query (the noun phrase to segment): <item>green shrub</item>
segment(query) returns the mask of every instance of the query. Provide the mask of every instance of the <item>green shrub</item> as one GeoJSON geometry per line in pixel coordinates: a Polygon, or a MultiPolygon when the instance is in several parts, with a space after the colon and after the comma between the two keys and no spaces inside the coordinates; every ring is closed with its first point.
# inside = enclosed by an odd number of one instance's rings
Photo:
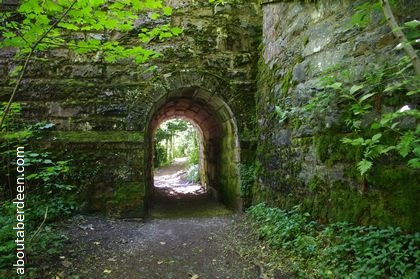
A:
{"type": "Polygon", "coordinates": [[[0,142],[0,158],[8,165],[0,167],[0,177],[3,183],[1,188],[11,190],[4,193],[0,203],[0,278],[14,278],[13,261],[16,261],[16,232],[12,230],[16,220],[16,207],[11,200],[16,197],[13,181],[16,182],[14,172],[7,172],[7,166],[14,170],[15,166],[16,146],[21,145],[31,147],[30,151],[25,149],[25,221],[25,254],[30,254],[30,265],[24,272],[32,278],[42,278],[42,269],[46,258],[59,253],[65,237],[55,230],[52,223],[72,214],[76,209],[76,203],[74,199],[77,189],[69,182],[72,178],[71,160],[63,160],[62,154],[53,155],[48,151],[35,145],[45,134],[45,129],[52,128],[52,124],[40,123],[23,131],[6,133],[7,141],[0,142]],[[7,179],[10,175],[14,179],[7,179]],[[9,180],[12,185],[7,185],[9,180]],[[34,267],[39,265],[39,269],[34,267]]]}
{"type": "Polygon", "coordinates": [[[338,278],[417,278],[420,273],[420,234],[403,234],[399,228],[382,228],[355,226],[348,223],[337,223],[326,226],[322,226],[309,220],[309,213],[302,213],[298,206],[288,211],[276,208],[270,208],[262,204],[251,207],[248,211],[255,231],[259,238],[275,249],[279,249],[283,255],[287,255],[293,262],[294,271],[300,275],[307,277],[338,278]]]}
{"type": "Polygon", "coordinates": [[[200,181],[200,177],[199,166],[198,164],[194,164],[194,165],[189,166],[187,170],[186,176],[186,180],[191,183],[197,183],[200,181]]]}
{"type": "Polygon", "coordinates": [[[251,197],[252,193],[252,187],[255,180],[255,174],[256,170],[254,165],[250,165],[240,164],[240,175],[241,179],[240,188],[240,192],[242,197],[251,197]]]}

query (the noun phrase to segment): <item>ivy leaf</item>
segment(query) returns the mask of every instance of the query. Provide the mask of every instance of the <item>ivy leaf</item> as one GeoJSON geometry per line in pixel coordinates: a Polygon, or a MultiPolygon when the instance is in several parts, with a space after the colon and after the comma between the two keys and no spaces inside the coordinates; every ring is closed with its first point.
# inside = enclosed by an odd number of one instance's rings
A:
{"type": "Polygon", "coordinates": [[[183,29],[178,27],[175,27],[171,28],[171,31],[173,35],[177,36],[183,32],[183,29]]]}
{"type": "Polygon", "coordinates": [[[150,42],[148,41],[152,38],[147,35],[143,33],[140,33],[138,36],[140,40],[144,43],[150,42]]]}
{"type": "Polygon", "coordinates": [[[420,21],[416,20],[414,20],[404,23],[405,26],[411,29],[416,29],[419,25],[420,27],[420,21]]]}
{"type": "Polygon", "coordinates": [[[342,84],[343,83],[337,82],[335,83],[334,83],[330,85],[327,86],[327,88],[331,88],[337,90],[341,88],[342,84]]]}
{"type": "Polygon", "coordinates": [[[372,130],[376,130],[381,128],[381,125],[379,123],[375,122],[371,124],[371,128],[372,130]]]}
{"type": "Polygon", "coordinates": [[[151,19],[154,20],[158,19],[160,16],[160,15],[156,13],[152,13],[150,16],[151,19]]]}
{"type": "Polygon", "coordinates": [[[341,141],[346,144],[349,144],[355,146],[360,146],[365,145],[365,140],[363,138],[351,139],[347,138],[343,138],[341,141]]]}
{"type": "Polygon", "coordinates": [[[118,21],[114,19],[109,19],[105,21],[103,25],[104,25],[105,28],[109,29],[113,29],[117,27],[118,25],[118,21]]]}
{"type": "Polygon", "coordinates": [[[376,92],[372,93],[370,93],[362,96],[359,100],[359,102],[362,102],[366,100],[375,95],[376,95],[376,92]]]}
{"type": "Polygon", "coordinates": [[[58,13],[62,12],[63,9],[62,6],[59,5],[54,2],[56,1],[45,1],[44,4],[44,8],[45,6],[46,10],[51,12],[58,13]]]}
{"type": "Polygon", "coordinates": [[[420,89],[416,89],[418,90],[414,90],[407,92],[407,94],[405,95],[409,96],[416,95],[414,94],[419,94],[420,93],[420,89]]]}
{"type": "Polygon", "coordinates": [[[3,33],[3,36],[6,38],[12,38],[16,37],[16,34],[12,32],[7,32],[3,33]]]}
{"type": "Polygon", "coordinates": [[[18,10],[19,12],[25,14],[30,13],[39,14],[42,12],[42,8],[40,6],[38,2],[38,0],[31,0],[27,1],[24,1],[18,10]]]}
{"type": "Polygon", "coordinates": [[[358,169],[361,175],[363,175],[367,173],[372,167],[372,162],[369,161],[365,159],[364,159],[358,163],[357,166],[358,169]]]}
{"type": "Polygon", "coordinates": [[[358,91],[364,87],[363,85],[353,85],[350,90],[350,94],[353,94],[358,91]]]}
{"type": "Polygon", "coordinates": [[[23,66],[16,66],[9,74],[10,77],[17,77],[22,69],[23,69],[23,66]]]}
{"type": "Polygon", "coordinates": [[[415,158],[408,161],[408,166],[413,168],[420,169],[420,160],[419,158],[415,158]]]}
{"type": "Polygon", "coordinates": [[[173,11],[171,7],[167,6],[166,7],[162,7],[164,8],[162,9],[164,14],[167,16],[168,16],[172,15],[172,11],[173,11]]]}
{"type": "Polygon", "coordinates": [[[371,141],[374,143],[379,141],[378,140],[382,137],[382,134],[380,133],[376,134],[372,137],[371,141]]]}

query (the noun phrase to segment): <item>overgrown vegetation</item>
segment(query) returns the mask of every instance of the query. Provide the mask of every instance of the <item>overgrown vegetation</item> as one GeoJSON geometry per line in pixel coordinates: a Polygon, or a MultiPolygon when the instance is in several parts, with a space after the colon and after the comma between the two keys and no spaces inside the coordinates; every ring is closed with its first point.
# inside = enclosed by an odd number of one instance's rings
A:
{"type": "Polygon", "coordinates": [[[420,232],[413,235],[403,233],[399,228],[381,228],[357,226],[345,222],[331,224],[326,226],[310,220],[309,214],[301,211],[298,206],[288,211],[276,208],[270,208],[263,204],[259,204],[249,208],[248,213],[253,230],[264,244],[270,246],[275,252],[270,254],[272,263],[283,263],[279,268],[288,268],[301,278],[417,278],[420,274],[420,253],[418,249],[420,242],[420,232]]]}
{"type": "Polygon", "coordinates": [[[256,167],[253,165],[240,164],[240,175],[241,179],[240,188],[241,197],[245,199],[251,198],[252,196],[252,188],[255,181],[256,175],[256,167]]]}
{"type": "MultiPolygon", "coordinates": [[[[361,77],[352,73],[347,69],[341,69],[340,65],[336,65],[323,73],[318,85],[321,89],[299,113],[308,113],[313,116],[324,113],[328,107],[332,107],[333,103],[337,104],[347,128],[342,131],[345,135],[342,139],[342,144],[355,146],[361,155],[357,159],[357,167],[362,178],[362,192],[366,187],[366,178],[377,159],[389,156],[395,158],[399,157],[398,161],[405,161],[409,168],[420,169],[420,128],[418,124],[420,113],[417,107],[417,101],[420,91],[420,76],[417,72],[416,62],[418,58],[412,58],[418,54],[407,51],[407,55],[401,57],[399,61],[387,62],[379,66],[367,67],[361,77]]],[[[366,27],[370,22],[372,12],[380,10],[386,4],[375,1],[369,1],[357,7],[357,11],[350,22],[355,26],[362,28],[366,27]]],[[[420,23],[415,20],[405,23],[400,29],[404,31],[404,38],[398,38],[401,43],[393,50],[397,52],[407,44],[415,44],[420,35],[419,31],[420,23]]],[[[388,5],[388,14],[390,9],[388,5]]]]}
{"type": "Polygon", "coordinates": [[[2,195],[0,206],[0,249],[1,253],[0,260],[0,276],[14,279],[11,266],[16,260],[16,232],[12,229],[16,222],[16,206],[10,200],[16,198],[16,146],[25,146],[25,171],[28,175],[25,179],[25,223],[25,250],[26,260],[29,267],[25,274],[34,277],[41,276],[43,267],[42,263],[46,258],[57,256],[66,238],[65,236],[55,230],[52,223],[72,214],[77,208],[74,196],[77,192],[71,181],[71,158],[66,158],[64,154],[52,153],[34,142],[41,141],[46,132],[54,126],[49,123],[39,123],[36,125],[30,126],[21,131],[2,135],[0,143],[0,157],[2,161],[0,178],[2,182],[0,188],[2,195]]]}
{"type": "Polygon", "coordinates": [[[114,2],[107,0],[78,0],[70,1],[62,0],[58,1],[52,0],[25,0],[15,9],[0,12],[0,31],[2,35],[0,41],[0,48],[12,48],[14,52],[14,67],[10,74],[10,85],[14,87],[9,100],[0,119],[0,128],[4,128],[4,122],[29,65],[33,59],[43,60],[41,53],[53,49],[68,49],[80,57],[88,56],[94,61],[112,63],[124,59],[133,61],[137,63],[143,63],[152,58],[161,56],[146,44],[152,40],[162,40],[181,34],[183,29],[176,27],[172,27],[167,24],[156,24],[152,27],[138,24],[140,17],[143,21],[156,20],[162,17],[169,17],[172,13],[172,8],[163,5],[162,0],[150,0],[146,1],[136,0],[114,2]],[[128,45],[124,42],[122,33],[133,32],[137,34],[139,43],[135,45],[128,45]]]}

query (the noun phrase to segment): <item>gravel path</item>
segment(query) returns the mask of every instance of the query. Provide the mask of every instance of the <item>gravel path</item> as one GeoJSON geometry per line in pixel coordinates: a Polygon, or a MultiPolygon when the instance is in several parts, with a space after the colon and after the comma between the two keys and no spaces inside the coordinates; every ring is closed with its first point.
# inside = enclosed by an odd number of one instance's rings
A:
{"type": "Polygon", "coordinates": [[[92,279],[96,278],[135,279],[181,279],[185,278],[202,279],[259,279],[258,268],[241,258],[232,248],[230,244],[236,236],[233,229],[236,216],[215,201],[200,189],[192,191],[186,194],[173,190],[166,182],[171,181],[179,189],[191,186],[183,181],[181,168],[186,162],[178,162],[173,166],[159,170],[156,174],[155,181],[162,187],[156,187],[152,203],[150,218],[143,221],[125,220],[114,220],[103,217],[96,217],[76,216],[67,227],[66,233],[70,236],[65,248],[65,254],[58,260],[56,269],[50,274],[59,278],[83,278],[92,279]]]}

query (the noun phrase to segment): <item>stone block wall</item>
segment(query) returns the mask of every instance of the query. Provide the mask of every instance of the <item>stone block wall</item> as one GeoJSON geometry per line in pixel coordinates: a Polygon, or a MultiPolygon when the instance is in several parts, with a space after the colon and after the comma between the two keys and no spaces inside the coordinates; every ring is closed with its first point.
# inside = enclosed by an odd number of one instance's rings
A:
{"type": "MultiPolygon", "coordinates": [[[[173,16],[159,20],[184,29],[182,35],[163,42],[154,41],[150,46],[164,56],[145,65],[137,65],[128,61],[106,63],[97,55],[77,55],[68,50],[58,49],[39,54],[31,65],[16,99],[23,105],[23,123],[54,122],[56,127],[46,145],[66,153],[73,160],[78,176],[73,180],[80,189],[79,197],[84,209],[116,216],[143,216],[147,207],[147,197],[152,181],[152,167],[151,136],[158,122],[177,115],[197,122],[213,121],[216,125],[202,125],[206,141],[203,146],[207,153],[207,180],[230,206],[237,204],[241,183],[251,184],[254,167],[258,176],[251,193],[254,203],[264,201],[272,205],[286,208],[300,204],[315,217],[326,222],[345,221],[383,226],[396,225],[408,230],[418,230],[420,226],[418,217],[420,194],[419,172],[408,168],[396,158],[381,159],[367,178],[367,192],[360,193],[361,180],[356,167],[358,151],[342,144],[341,139],[348,134],[339,102],[333,102],[323,111],[309,113],[303,108],[320,92],[319,83],[327,69],[343,82],[359,81],[368,70],[397,62],[404,52],[394,49],[397,43],[378,11],[372,14],[372,22],[366,28],[357,28],[348,24],[356,6],[364,1],[334,0],[306,1],[260,1],[233,1],[237,4],[212,5],[206,0],[166,0],[174,9],[173,16]],[[239,169],[244,170],[247,179],[239,178],[239,169]]],[[[6,101],[12,91],[7,74],[14,66],[13,50],[0,49],[0,101],[6,101]]],[[[396,14],[400,21],[415,19],[420,10],[418,1],[400,1],[396,14]]],[[[407,100],[395,96],[384,100],[380,107],[384,111],[402,106],[407,100]]],[[[127,43],[139,44],[135,35],[126,37],[127,43]]],[[[153,26],[154,22],[145,17],[142,24],[153,26]]]]}
{"type": "MultiPolygon", "coordinates": [[[[420,193],[419,172],[408,168],[397,159],[389,158],[377,162],[371,175],[367,176],[367,192],[361,193],[361,180],[356,167],[358,153],[356,149],[342,143],[340,139],[349,134],[339,102],[333,101],[324,111],[306,112],[305,107],[320,91],[318,83],[328,69],[342,83],[350,82],[348,77],[357,82],[370,69],[378,68],[386,63],[396,63],[404,53],[394,49],[398,43],[382,19],[380,11],[372,14],[372,21],[366,28],[358,28],[350,24],[351,17],[362,1],[339,1],[324,0],[312,2],[306,1],[263,1],[263,38],[261,58],[258,67],[257,117],[259,133],[257,155],[258,180],[254,192],[254,202],[265,201],[273,205],[287,208],[299,204],[313,216],[326,222],[349,221],[361,224],[386,225],[400,226],[408,230],[418,230],[420,226],[418,217],[420,193]],[[340,76],[343,71],[347,73],[346,77],[340,76]]],[[[414,19],[420,13],[420,5],[410,0],[399,4],[396,14],[402,22],[414,19]]],[[[390,107],[394,109],[403,106],[407,100],[400,99],[393,103],[385,99],[381,105],[384,112],[390,107]]]]}
{"type": "MultiPolygon", "coordinates": [[[[235,126],[234,137],[218,144],[218,151],[226,152],[222,166],[214,176],[219,188],[238,196],[239,175],[231,170],[237,168],[235,158],[240,148],[233,147],[231,143],[251,140],[244,131],[251,130],[248,120],[256,109],[254,99],[256,70],[254,66],[257,60],[261,26],[257,7],[251,1],[243,4],[214,6],[206,0],[167,0],[167,4],[173,6],[173,16],[159,19],[158,23],[165,23],[183,28],[183,33],[178,37],[161,42],[156,40],[148,46],[164,55],[144,65],[137,65],[126,60],[106,64],[97,53],[78,55],[66,49],[56,49],[38,54],[32,61],[16,99],[23,106],[22,121],[27,124],[47,121],[55,124],[55,130],[45,144],[52,152],[65,150],[66,157],[73,158],[73,164],[83,180],[75,177],[74,182],[79,188],[80,203],[85,210],[124,217],[144,215],[151,180],[146,171],[151,159],[149,142],[151,135],[146,131],[158,100],[175,99],[187,89],[199,88],[213,99],[218,99],[232,111],[233,118],[223,119],[223,114],[218,114],[220,126],[227,121],[235,126]],[[87,178],[92,168],[92,179],[87,178]]],[[[13,49],[0,49],[0,101],[7,101],[12,91],[7,73],[19,62],[13,60],[13,49]]],[[[134,29],[132,36],[125,36],[126,43],[135,45],[140,43],[134,29]]],[[[153,26],[154,22],[146,16],[141,19],[143,26],[153,26]]],[[[193,99],[194,90],[187,98],[193,99]]],[[[221,106],[210,109],[217,111],[221,106]]]]}

